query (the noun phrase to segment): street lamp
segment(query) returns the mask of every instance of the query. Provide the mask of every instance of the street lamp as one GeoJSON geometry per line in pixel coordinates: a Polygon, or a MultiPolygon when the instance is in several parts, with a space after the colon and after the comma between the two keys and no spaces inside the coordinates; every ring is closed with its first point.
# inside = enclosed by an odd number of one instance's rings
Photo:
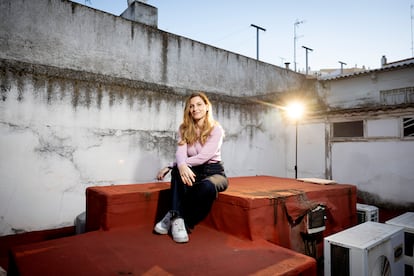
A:
{"type": "Polygon", "coordinates": [[[298,153],[298,121],[303,115],[304,111],[304,107],[302,103],[298,102],[293,102],[286,106],[286,109],[288,117],[295,121],[295,164],[294,168],[295,172],[295,179],[297,179],[297,175],[298,169],[297,165],[298,153]]]}

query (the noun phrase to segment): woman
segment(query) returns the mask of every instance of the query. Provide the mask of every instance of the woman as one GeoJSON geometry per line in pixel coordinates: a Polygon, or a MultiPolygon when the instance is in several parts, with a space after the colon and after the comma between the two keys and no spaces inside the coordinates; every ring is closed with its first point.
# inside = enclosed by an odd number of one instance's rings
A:
{"type": "Polygon", "coordinates": [[[212,112],[212,107],[210,101],[204,93],[196,93],[189,96],[185,103],[183,121],[179,128],[178,135],[178,144],[176,154],[176,161],[173,166],[166,167],[160,170],[157,176],[157,180],[162,180],[167,173],[171,170],[171,185],[172,203],[171,210],[166,214],[162,220],[155,225],[154,231],[160,234],[168,234],[170,230],[174,241],[180,243],[189,241],[187,229],[191,229],[208,215],[212,205],[217,196],[218,192],[224,191],[228,185],[228,181],[221,161],[221,147],[224,135],[224,131],[218,122],[213,119],[212,112]]]}

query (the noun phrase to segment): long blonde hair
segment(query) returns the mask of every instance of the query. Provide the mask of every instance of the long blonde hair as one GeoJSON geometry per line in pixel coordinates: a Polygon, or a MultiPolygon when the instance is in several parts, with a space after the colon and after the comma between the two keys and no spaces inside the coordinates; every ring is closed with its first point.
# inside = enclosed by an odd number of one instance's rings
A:
{"type": "Polygon", "coordinates": [[[219,123],[214,120],[212,113],[212,107],[211,103],[208,98],[205,94],[201,92],[197,92],[192,94],[186,99],[183,118],[183,123],[181,124],[179,129],[181,138],[178,143],[179,145],[188,144],[192,144],[199,140],[201,144],[204,144],[209,136],[214,127],[219,123]],[[197,135],[196,124],[192,117],[190,110],[190,103],[191,99],[198,96],[200,97],[207,106],[207,110],[203,125],[199,132],[199,136],[197,135]]]}

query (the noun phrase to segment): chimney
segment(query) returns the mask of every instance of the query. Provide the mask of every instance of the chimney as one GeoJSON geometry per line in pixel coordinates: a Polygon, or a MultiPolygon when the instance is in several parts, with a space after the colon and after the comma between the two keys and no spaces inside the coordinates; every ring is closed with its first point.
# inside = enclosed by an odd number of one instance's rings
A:
{"type": "Polygon", "coordinates": [[[158,27],[158,12],[157,8],[147,4],[146,5],[146,1],[131,0],[127,0],[128,6],[128,7],[120,16],[126,19],[140,23],[148,25],[152,27],[158,27]]]}
{"type": "MultiPolygon", "coordinates": [[[[136,0],[127,0],[128,6],[130,6],[133,2],[138,1],[136,0]]],[[[146,1],[142,0],[138,0],[139,1],[137,2],[147,3],[147,1],[145,0],[146,1]]]]}
{"type": "Polygon", "coordinates": [[[383,66],[387,65],[387,59],[385,55],[383,55],[381,59],[381,67],[385,67],[383,66]]]}
{"type": "Polygon", "coordinates": [[[290,62],[285,62],[285,68],[289,70],[289,68],[290,62]]]}

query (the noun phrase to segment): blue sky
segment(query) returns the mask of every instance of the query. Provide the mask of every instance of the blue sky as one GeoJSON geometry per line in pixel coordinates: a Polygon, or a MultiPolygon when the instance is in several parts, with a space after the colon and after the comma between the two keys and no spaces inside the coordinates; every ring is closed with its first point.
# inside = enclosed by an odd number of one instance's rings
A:
{"type": "MultiPolygon", "coordinates": [[[[211,0],[207,1],[185,0],[147,0],[147,4],[158,8],[158,25],[159,29],[252,58],[256,58],[256,28],[249,26],[253,24],[265,28],[265,32],[259,31],[259,60],[283,67],[285,62],[290,62],[293,69],[294,53],[294,24],[296,20],[303,21],[296,29],[296,57],[297,69],[304,71],[306,66],[305,46],[314,50],[308,54],[308,64],[311,70],[317,70],[331,68],[340,68],[339,61],[345,62],[344,68],[360,67],[364,66],[371,69],[379,68],[382,55],[386,55],[388,62],[400,60],[412,57],[412,33],[411,6],[414,0],[315,0],[311,1],[299,0],[260,0],[256,1],[236,0],[211,0]]],[[[73,1],[119,16],[127,7],[127,0],[77,0],[73,1]]]]}

